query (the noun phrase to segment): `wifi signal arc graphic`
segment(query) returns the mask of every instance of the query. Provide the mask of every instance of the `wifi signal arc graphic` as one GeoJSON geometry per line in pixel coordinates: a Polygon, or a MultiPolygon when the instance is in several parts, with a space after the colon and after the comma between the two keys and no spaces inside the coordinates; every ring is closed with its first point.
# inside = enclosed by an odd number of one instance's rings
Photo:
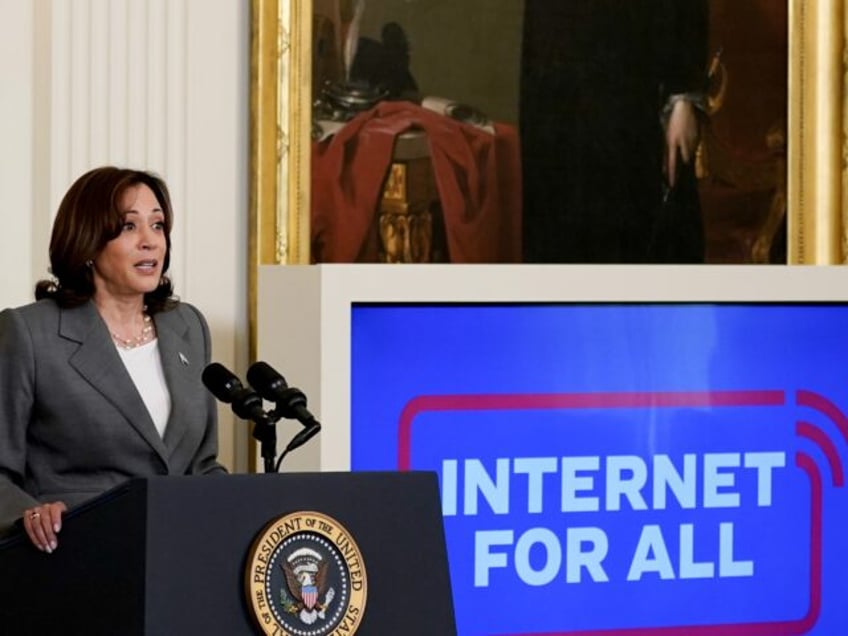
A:
{"type": "MultiPolygon", "coordinates": [[[[796,435],[810,441],[820,448],[828,462],[834,487],[843,487],[845,483],[844,467],[837,448],[832,438],[823,430],[817,426],[805,420],[798,420],[795,427],[796,435]]],[[[848,442],[848,418],[832,401],[820,394],[809,390],[797,390],[796,395],[796,403],[801,406],[810,408],[820,413],[833,422],[845,441],[848,442]]]]}

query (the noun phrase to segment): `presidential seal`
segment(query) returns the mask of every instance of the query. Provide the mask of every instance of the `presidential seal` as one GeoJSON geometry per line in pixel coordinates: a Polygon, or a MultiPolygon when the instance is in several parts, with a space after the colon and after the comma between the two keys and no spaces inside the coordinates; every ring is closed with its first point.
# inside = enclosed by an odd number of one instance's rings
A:
{"type": "Polygon", "coordinates": [[[254,541],[249,551],[245,576],[247,600],[255,620],[265,634],[276,636],[332,636],[338,633],[354,635],[363,618],[367,594],[367,579],[363,558],[352,536],[338,521],[321,513],[305,511],[289,514],[273,520],[265,527],[254,541]]]}

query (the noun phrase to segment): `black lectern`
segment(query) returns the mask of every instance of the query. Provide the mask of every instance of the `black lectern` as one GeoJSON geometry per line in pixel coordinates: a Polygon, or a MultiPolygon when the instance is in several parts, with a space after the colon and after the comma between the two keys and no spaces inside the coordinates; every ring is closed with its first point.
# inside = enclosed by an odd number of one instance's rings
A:
{"type": "MultiPolygon", "coordinates": [[[[37,551],[21,533],[0,541],[0,631],[4,634],[170,635],[175,634],[241,635],[261,633],[245,595],[252,545],[273,520],[300,511],[313,511],[338,521],[357,544],[367,578],[367,599],[357,634],[451,635],[456,634],[437,481],[434,473],[363,472],[244,475],[196,477],[161,477],[131,480],[67,514],[57,550],[51,556],[37,551]]],[[[347,548],[340,539],[336,548],[347,548]]]]}

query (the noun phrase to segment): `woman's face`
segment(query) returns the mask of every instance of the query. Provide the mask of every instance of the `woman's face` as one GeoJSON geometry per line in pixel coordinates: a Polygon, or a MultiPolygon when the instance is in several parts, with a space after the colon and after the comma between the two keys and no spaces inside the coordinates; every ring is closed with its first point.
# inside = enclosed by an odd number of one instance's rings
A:
{"type": "Polygon", "coordinates": [[[166,254],[165,215],[153,192],[147,185],[140,184],[130,187],[123,193],[120,203],[124,216],[124,223],[120,234],[108,243],[93,261],[95,296],[102,300],[106,297],[122,298],[138,296],[154,291],[159,283],[166,254]]]}

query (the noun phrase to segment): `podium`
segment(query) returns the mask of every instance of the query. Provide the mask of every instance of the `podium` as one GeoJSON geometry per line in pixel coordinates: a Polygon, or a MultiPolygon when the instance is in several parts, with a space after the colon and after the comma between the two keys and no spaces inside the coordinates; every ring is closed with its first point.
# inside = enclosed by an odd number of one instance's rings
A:
{"type": "MultiPolygon", "coordinates": [[[[246,599],[245,585],[255,572],[251,567],[251,553],[264,564],[268,554],[254,544],[277,518],[307,511],[336,520],[359,550],[366,596],[357,630],[359,634],[456,634],[436,474],[424,472],[361,472],[165,477],[132,480],[67,513],[57,549],[51,556],[35,549],[22,531],[0,542],[0,632],[11,635],[56,633],[96,635],[239,634],[288,633],[260,627],[255,606],[246,599]]],[[[318,621],[302,633],[329,634],[318,621]]]]}

